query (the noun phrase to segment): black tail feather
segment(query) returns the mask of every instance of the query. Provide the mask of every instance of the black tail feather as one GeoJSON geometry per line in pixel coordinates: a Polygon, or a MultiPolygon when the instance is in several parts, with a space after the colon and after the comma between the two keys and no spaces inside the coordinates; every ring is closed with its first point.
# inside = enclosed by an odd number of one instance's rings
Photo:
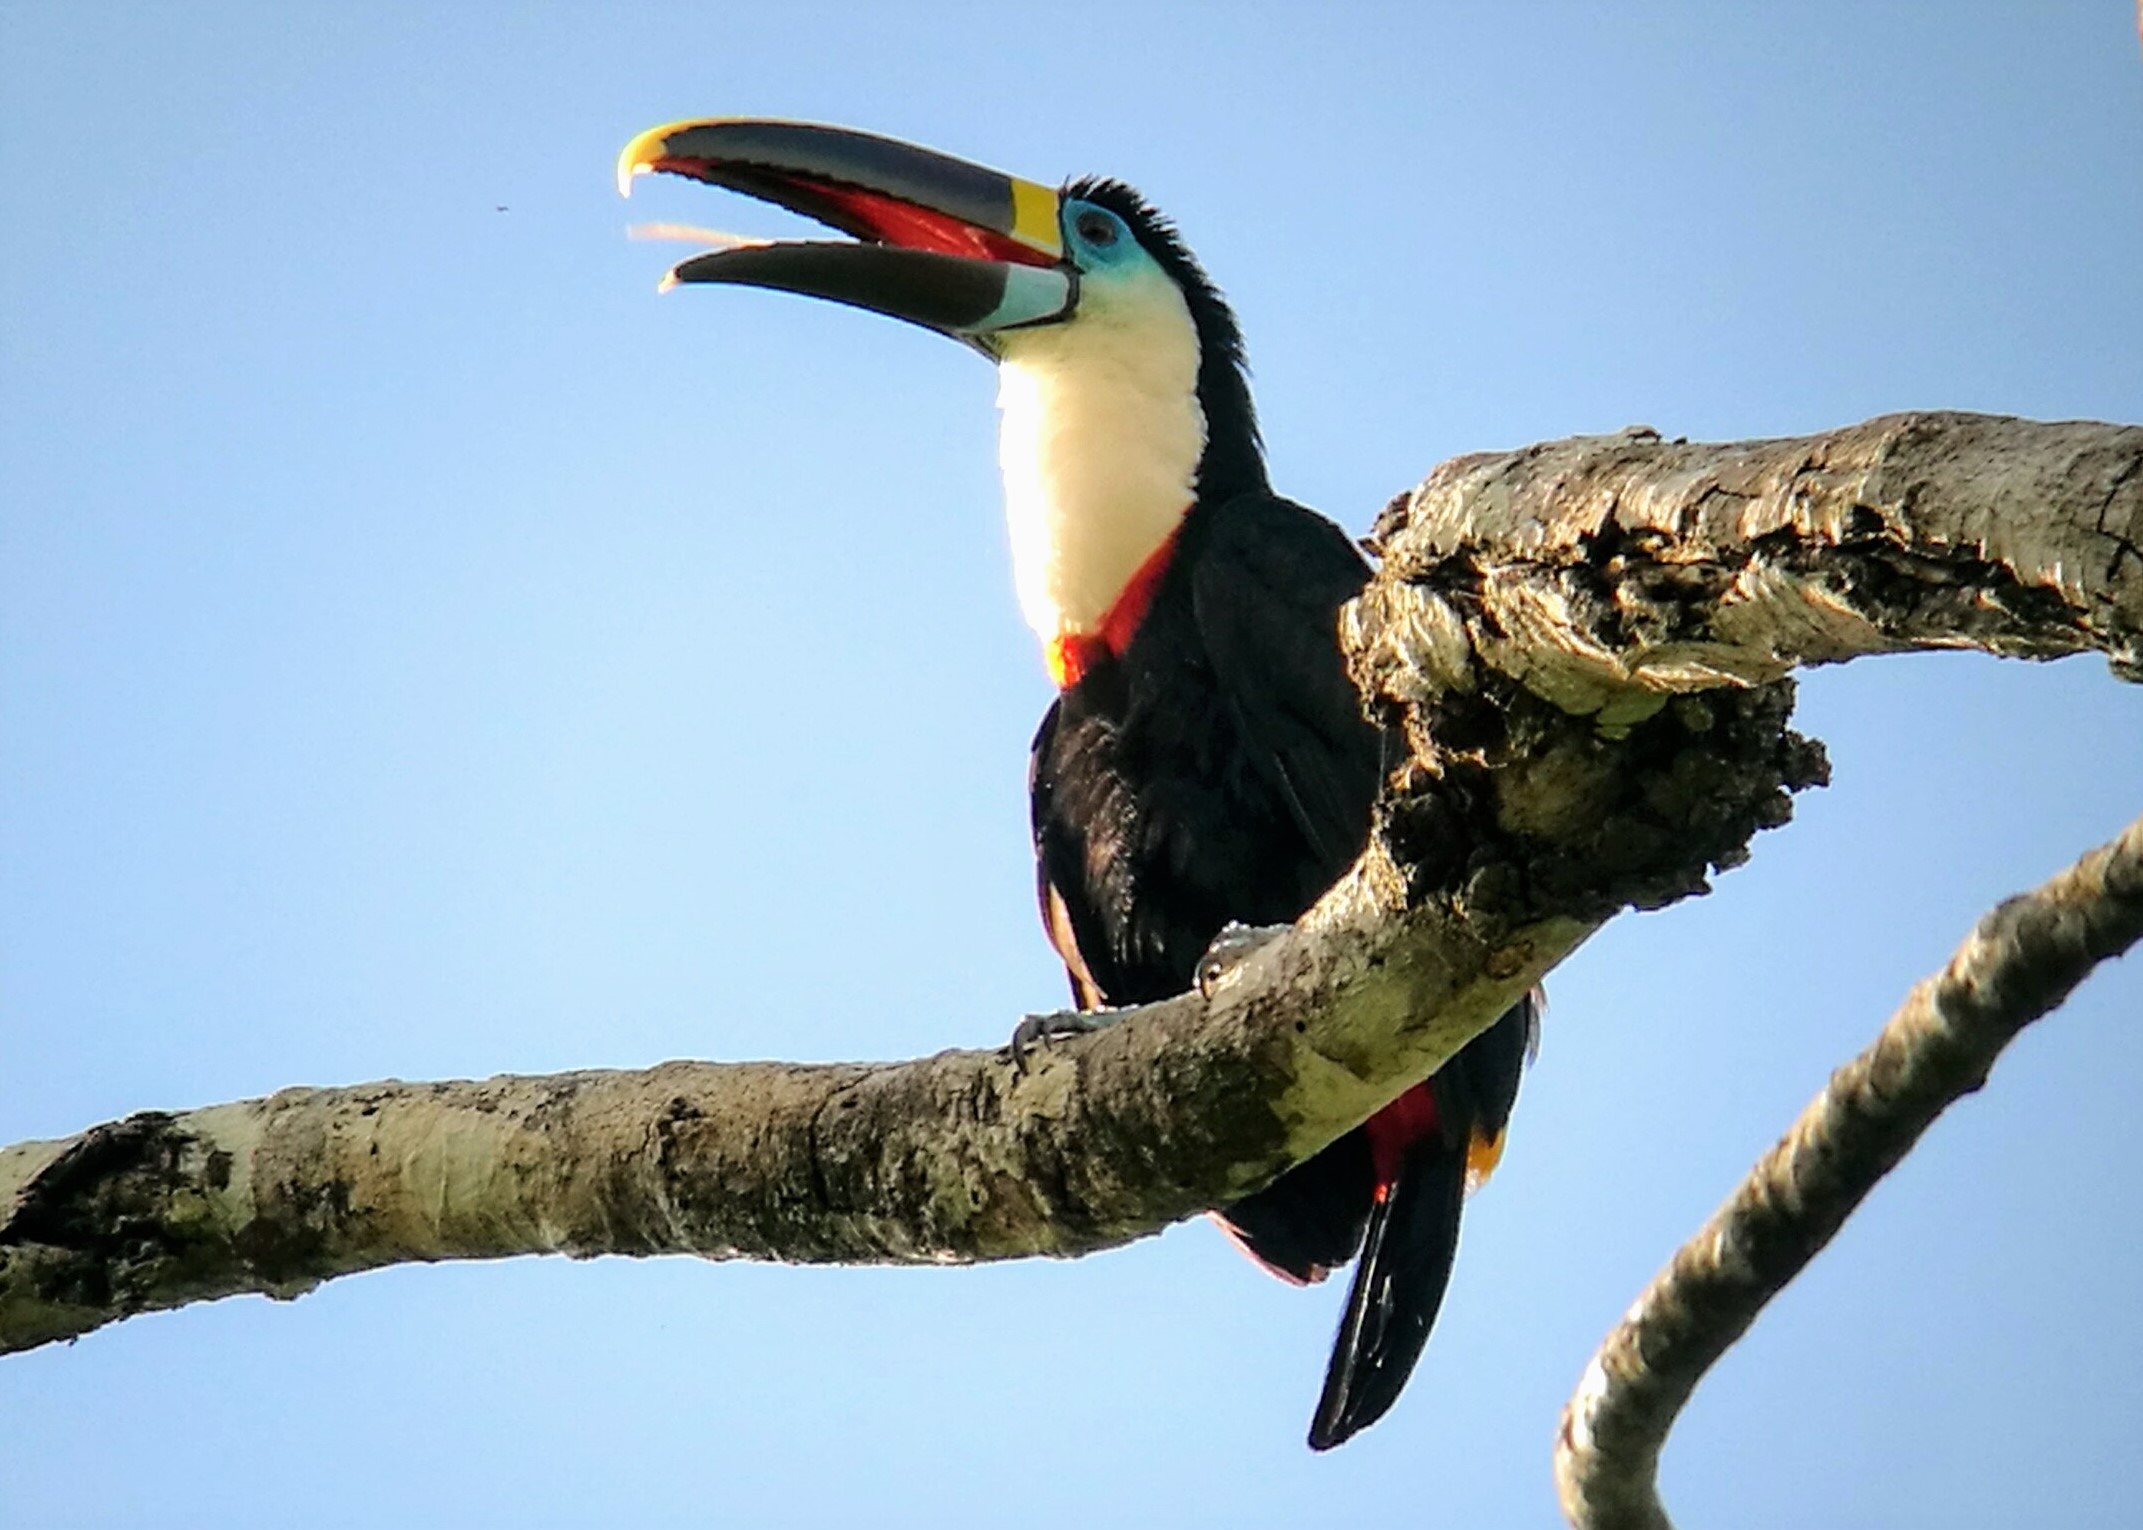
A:
{"type": "Polygon", "coordinates": [[[1308,1439],[1312,1450],[1332,1449],[1380,1418],[1399,1396],[1423,1348],[1446,1289],[1456,1247],[1467,1174],[1464,1150],[1453,1152],[1433,1135],[1409,1147],[1386,1199],[1374,1207],[1308,1439]]]}
{"type": "Polygon", "coordinates": [[[1265,1189],[1234,1204],[1220,1214],[1246,1252],[1268,1268],[1297,1283],[1315,1281],[1354,1258],[1362,1243],[1375,1171],[1367,1134],[1358,1128],[1281,1176],[1265,1189]]]}

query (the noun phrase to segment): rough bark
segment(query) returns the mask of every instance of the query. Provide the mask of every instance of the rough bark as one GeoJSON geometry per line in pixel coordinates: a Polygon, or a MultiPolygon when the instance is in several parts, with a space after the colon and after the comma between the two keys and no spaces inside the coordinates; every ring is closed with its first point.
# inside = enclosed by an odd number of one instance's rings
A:
{"type": "MultiPolygon", "coordinates": [[[[1941,413],[1891,415],[1824,435],[1720,445],[1667,442],[1649,428],[1451,460],[1387,509],[1375,533],[1387,565],[1379,590],[1435,591],[1462,601],[1455,612],[1486,660],[1567,708],[1612,723],[1647,699],[1777,679],[1797,667],[1910,649],[1967,648],[2029,659],[2102,651],[2126,679],[2143,678],[2143,460],[2137,427],[1941,413]]],[[[1449,671],[1399,652],[1400,665],[1434,684],[1449,671]]],[[[1371,606],[1363,618],[1395,635],[1415,630],[1371,606]]],[[[1419,619],[1439,641],[1423,658],[1450,646],[1441,622],[1419,619]]]]}
{"type": "Polygon", "coordinates": [[[2040,657],[2096,649],[2132,678],[2143,666],[2143,429],[1915,414],[1798,440],[1693,447],[1642,430],[1454,461],[1388,510],[1376,533],[1386,566],[1342,626],[1368,705],[1404,745],[1364,859],[1298,928],[1214,973],[1203,992],[1127,1013],[1122,1024],[1060,1046],[1024,1076],[992,1053],[956,1053],[888,1065],[674,1064],[644,1072],[309,1090],[176,1115],[155,1113],[0,1154],[0,1349],[40,1344],[140,1311],[249,1290],[288,1296],[335,1275],[394,1262],[531,1253],[662,1253],[827,1261],[943,1261],[1076,1253],[1131,1239],[1240,1194],[1345,1130],[1444,1059],[1608,916],[1699,892],[1825,772],[1821,749],[1788,729],[1793,666],[1925,646],[2040,657]]]}
{"type": "Polygon", "coordinates": [[[1127,1241],[1246,1192],[1374,1110],[1491,1020],[1585,933],[1570,920],[1484,934],[1461,919],[1338,922],[1284,932],[1231,964],[1214,963],[1197,991],[1070,1045],[1043,1048],[1019,1068],[999,1052],[956,1051],[883,1066],[675,1062],[652,1069],[303,1090],[190,1112],[140,1114],[61,1142],[25,1143],[0,1152],[0,1350],[74,1336],[122,1316],[245,1291],[290,1298],[331,1277],[392,1263],[547,1253],[742,1257],[801,1262],[926,1263],[1081,1253],[1127,1241]]]}

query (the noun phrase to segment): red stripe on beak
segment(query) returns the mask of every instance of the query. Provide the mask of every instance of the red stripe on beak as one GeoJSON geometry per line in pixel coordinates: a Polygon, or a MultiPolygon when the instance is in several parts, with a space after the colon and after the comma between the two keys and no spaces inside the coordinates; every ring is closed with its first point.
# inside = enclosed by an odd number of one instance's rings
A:
{"type": "Polygon", "coordinates": [[[872,238],[897,247],[971,258],[1008,262],[1046,268],[1057,264],[1051,257],[990,229],[972,225],[952,216],[857,187],[820,183],[813,187],[872,238]]]}

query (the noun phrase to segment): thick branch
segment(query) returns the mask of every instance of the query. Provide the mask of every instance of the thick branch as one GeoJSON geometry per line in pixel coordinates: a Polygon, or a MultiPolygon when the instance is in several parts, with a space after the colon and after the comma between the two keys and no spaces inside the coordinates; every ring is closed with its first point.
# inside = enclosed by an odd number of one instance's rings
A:
{"type": "Polygon", "coordinates": [[[2038,659],[2099,650],[2128,678],[2143,676],[2143,428],[1946,413],[1900,414],[1817,436],[1716,445],[1669,442],[1644,429],[1451,460],[1387,509],[1377,529],[1390,583],[1442,596],[1452,608],[1414,621],[1444,651],[1463,643],[1568,709],[1612,720],[1665,694],[1774,680],[1797,666],[1907,649],[1966,648],[2038,659]]]}
{"type": "Polygon", "coordinates": [[[269,1098],[178,1114],[144,1113],[63,1142],[23,1144],[0,1153],[0,1351],[77,1335],[122,1316],[245,1291],[291,1297],[328,1278],[391,1263],[549,1253],[691,1254],[816,1262],[948,1262],[1083,1252],[1124,1242],[1242,1194],[1362,1119],[1484,1027],[1586,932],[1568,920],[1484,938],[1463,920],[1437,915],[1363,925],[1329,914],[1208,975],[1206,990],[1135,1012],[1136,1019],[1014,1067],[997,1053],[965,1051],[880,1066],[672,1063],[651,1070],[285,1091],[269,1098]]]}
{"type": "Polygon", "coordinates": [[[1933,644],[2042,655],[2096,647],[2132,673],[2143,650],[2143,430],[1911,415],[1803,441],[1697,448],[1633,434],[1452,463],[1384,517],[1387,566],[1347,615],[1342,634],[1369,706],[1403,744],[1368,852],[1304,924],[1199,994],[1149,1007],[1019,1076],[990,1054],[956,1053],[880,1067],[674,1064],[652,1071],[309,1091],[179,1115],[143,1114],[69,1140],[0,1152],[0,1349],[76,1334],[131,1313],[242,1291],[289,1295],[333,1276],[393,1262],[530,1253],[677,1253],[828,1261],[943,1261],[1075,1253],[1127,1240],[1244,1193],[1333,1138],[1437,1065],[1607,917],[1699,892],[1826,771],[1820,749],[1788,730],[1793,664],[1933,644]]]}
{"type": "Polygon", "coordinates": [[[2053,1010],[2096,964],[2143,940],[2143,818],[2034,892],[2011,899],[1987,915],[1943,971],[1918,985],[1870,1048],[1838,1072],[1720,1210],[1677,1252],[1595,1354],[1563,1416],[1555,1464],[1564,1513],[1578,1530],[1667,1530],[1669,1522],[1656,1494],[1657,1463],[1669,1429],[1701,1378],[1774,1296],[1824,1247],[1854,1209],[1951,1103],[1982,1086],[1997,1056],[2023,1027],[2053,1010]]]}

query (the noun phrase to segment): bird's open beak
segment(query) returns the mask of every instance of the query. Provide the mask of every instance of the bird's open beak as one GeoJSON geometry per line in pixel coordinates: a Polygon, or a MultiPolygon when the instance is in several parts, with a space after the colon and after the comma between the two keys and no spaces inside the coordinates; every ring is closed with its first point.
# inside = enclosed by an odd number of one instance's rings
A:
{"type": "Polygon", "coordinates": [[[635,176],[656,171],[686,176],[782,206],[849,234],[857,241],[746,241],[688,259],[673,268],[663,283],[731,283],[766,287],[846,303],[925,326],[988,348],[987,337],[999,331],[1068,318],[1077,304],[1077,271],[1064,259],[1056,190],[895,140],[815,123],[739,118],[673,123],[641,133],[626,146],[617,164],[620,191],[628,195],[635,176]]]}

